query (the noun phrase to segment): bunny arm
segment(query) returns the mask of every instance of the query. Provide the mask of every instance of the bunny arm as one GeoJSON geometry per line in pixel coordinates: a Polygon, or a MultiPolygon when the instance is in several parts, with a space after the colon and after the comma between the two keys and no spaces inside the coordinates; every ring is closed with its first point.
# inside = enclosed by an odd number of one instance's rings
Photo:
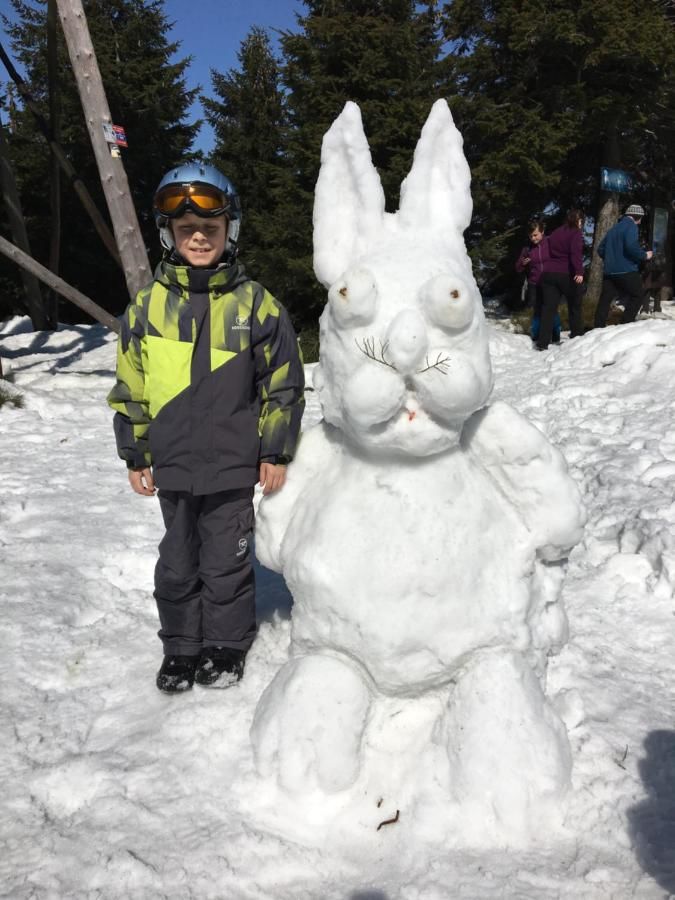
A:
{"type": "Polygon", "coordinates": [[[568,473],[566,463],[562,455],[535,426],[509,405],[500,400],[479,411],[467,421],[462,434],[462,446],[491,478],[517,511],[535,540],[538,556],[548,562],[566,557],[569,551],[582,537],[586,516],[578,487],[568,473]]]}
{"type": "Polygon", "coordinates": [[[256,555],[262,564],[273,571],[282,572],[281,550],[283,541],[294,514],[299,499],[305,496],[310,485],[328,472],[341,452],[340,445],[341,436],[331,427],[322,421],[313,427],[302,433],[295,458],[288,468],[285,484],[280,491],[262,498],[256,518],[256,555]]]}

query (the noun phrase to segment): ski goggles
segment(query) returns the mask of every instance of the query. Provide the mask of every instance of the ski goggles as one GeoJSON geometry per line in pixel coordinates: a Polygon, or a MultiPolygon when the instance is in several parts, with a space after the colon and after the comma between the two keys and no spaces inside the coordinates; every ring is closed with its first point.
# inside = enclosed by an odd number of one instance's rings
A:
{"type": "Polygon", "coordinates": [[[190,209],[200,216],[205,217],[213,217],[221,215],[227,212],[230,206],[229,197],[222,191],[210,185],[198,183],[188,184],[169,184],[159,190],[154,199],[154,206],[157,212],[168,218],[175,218],[180,216],[185,212],[190,209]]]}

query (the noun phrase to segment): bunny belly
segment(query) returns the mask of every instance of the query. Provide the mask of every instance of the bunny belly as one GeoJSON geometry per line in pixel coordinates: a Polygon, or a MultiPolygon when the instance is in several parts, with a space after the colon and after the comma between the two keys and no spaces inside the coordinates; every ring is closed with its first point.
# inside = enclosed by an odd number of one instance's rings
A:
{"type": "Polygon", "coordinates": [[[383,691],[400,692],[445,682],[479,649],[500,646],[527,651],[532,641],[528,624],[531,579],[536,549],[531,535],[485,473],[467,455],[459,451],[412,464],[394,462],[386,467],[344,455],[328,482],[314,483],[299,501],[283,545],[283,571],[294,598],[292,623],[294,652],[304,653],[326,648],[346,654],[363,664],[383,691]]]}

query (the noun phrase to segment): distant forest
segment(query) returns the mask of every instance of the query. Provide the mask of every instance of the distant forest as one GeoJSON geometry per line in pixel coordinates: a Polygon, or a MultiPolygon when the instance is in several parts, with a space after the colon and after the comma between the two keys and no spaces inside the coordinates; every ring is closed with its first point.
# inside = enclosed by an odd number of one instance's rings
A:
{"type": "MultiPolygon", "coordinates": [[[[526,224],[531,215],[545,213],[554,226],[570,206],[582,206],[592,224],[602,212],[615,219],[620,206],[635,201],[672,212],[675,116],[675,6],[671,0],[457,0],[445,3],[402,0],[307,0],[295,31],[282,33],[278,59],[265,29],[254,26],[240,46],[237,68],[214,74],[200,95],[204,116],[214,129],[217,144],[209,160],[231,177],[241,195],[244,213],[240,244],[246,269],[286,304],[299,331],[313,328],[324,303],[324,292],[313,276],[311,260],[313,190],[319,169],[321,138],[348,99],[358,103],[390,210],[397,209],[399,184],[408,171],[419,132],[434,100],[446,97],[461,132],[473,179],[474,217],[465,238],[482,291],[507,291],[513,283],[513,261],[524,241],[526,224]],[[600,166],[624,169],[635,177],[634,192],[621,196],[600,191],[600,166]]],[[[200,158],[193,145],[198,124],[186,118],[197,93],[186,88],[187,58],[172,62],[181,46],[169,39],[171,33],[163,0],[83,0],[114,123],[124,124],[129,146],[122,155],[151,262],[159,261],[159,245],[150,210],[153,191],[165,171],[187,157],[200,158]]],[[[16,22],[3,18],[7,52],[22,69],[36,103],[102,211],[106,208],[77,90],[61,33],[57,39],[58,96],[50,96],[47,59],[47,0],[12,0],[16,22]]],[[[33,256],[47,266],[50,258],[50,151],[32,116],[5,71],[0,69],[0,113],[4,140],[18,184],[33,256]]],[[[69,184],[62,183],[61,239],[58,274],[113,314],[118,315],[129,301],[122,271],[106,250],[69,184]]],[[[26,311],[17,267],[4,257],[0,259],[0,318],[26,311]]],[[[77,322],[79,310],[62,301],[58,318],[77,322]]],[[[11,240],[5,204],[0,204],[0,233],[11,240]]]]}

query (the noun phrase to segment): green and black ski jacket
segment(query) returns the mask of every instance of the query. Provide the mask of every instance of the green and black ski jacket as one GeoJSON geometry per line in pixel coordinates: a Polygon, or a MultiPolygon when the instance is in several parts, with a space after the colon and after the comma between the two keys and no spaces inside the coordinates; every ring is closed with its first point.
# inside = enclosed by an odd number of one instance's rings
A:
{"type": "Polygon", "coordinates": [[[114,423],[118,452],[130,468],[152,465],[155,482],[160,489],[205,494],[251,486],[258,480],[259,461],[288,461],[294,456],[303,410],[304,371],[296,337],[287,312],[262,285],[248,279],[241,264],[207,270],[161,262],[151,285],[141,290],[125,312],[118,345],[116,384],[107,401],[116,412],[114,423]]]}

